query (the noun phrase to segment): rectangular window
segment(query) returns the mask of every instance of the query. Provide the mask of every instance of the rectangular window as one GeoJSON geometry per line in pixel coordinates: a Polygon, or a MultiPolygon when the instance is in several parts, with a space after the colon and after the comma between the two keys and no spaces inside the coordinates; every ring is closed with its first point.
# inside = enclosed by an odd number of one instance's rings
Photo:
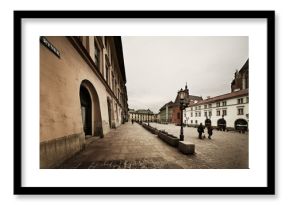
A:
{"type": "Polygon", "coordinates": [[[239,98],[237,101],[238,104],[243,104],[243,98],[239,98]]]}
{"type": "Polygon", "coordinates": [[[95,59],[94,60],[95,64],[100,71],[100,50],[96,44],[96,41],[95,43],[95,51],[94,55],[95,59]]]}
{"type": "Polygon", "coordinates": [[[197,110],[197,106],[196,105],[195,110],[197,110]]]}
{"type": "Polygon", "coordinates": [[[111,87],[114,92],[114,78],[115,78],[112,70],[111,73],[112,78],[111,87]]]}
{"type": "Polygon", "coordinates": [[[227,114],[227,110],[222,110],[223,117],[224,116],[228,115],[227,114]]]}
{"type": "Polygon", "coordinates": [[[204,116],[207,117],[207,112],[204,112],[204,116]]]}
{"type": "Polygon", "coordinates": [[[193,120],[191,120],[191,124],[193,124],[193,120]]]}
{"type": "Polygon", "coordinates": [[[243,115],[244,113],[244,109],[242,108],[238,108],[238,115],[243,115]]]}
{"type": "Polygon", "coordinates": [[[193,112],[191,112],[191,117],[193,117],[193,112]]]}
{"type": "Polygon", "coordinates": [[[216,107],[220,107],[220,102],[217,102],[216,105],[216,107]]]}
{"type": "Polygon", "coordinates": [[[201,112],[199,112],[199,117],[201,117],[201,112]]]}
{"type": "Polygon", "coordinates": [[[191,112],[193,109],[193,107],[191,107],[191,112]]]}
{"type": "Polygon", "coordinates": [[[226,101],[223,101],[222,104],[222,106],[226,106],[227,105],[226,101]]]}
{"type": "Polygon", "coordinates": [[[207,109],[207,105],[204,105],[204,109],[207,109]]]}
{"type": "Polygon", "coordinates": [[[209,104],[208,107],[211,108],[212,106],[212,104],[209,104]]]}
{"type": "Polygon", "coordinates": [[[198,113],[196,111],[195,116],[196,118],[198,114],[198,113]]]}
{"type": "Polygon", "coordinates": [[[216,115],[219,116],[220,116],[220,110],[217,110],[217,111],[216,115]]]}
{"type": "Polygon", "coordinates": [[[212,115],[212,112],[210,110],[209,112],[209,117],[213,116],[212,115]]]}
{"type": "Polygon", "coordinates": [[[201,106],[199,106],[199,111],[201,108],[201,106]]]}
{"type": "Polygon", "coordinates": [[[106,68],[106,80],[109,84],[109,69],[107,65],[106,68]]]}
{"type": "Polygon", "coordinates": [[[195,123],[198,124],[198,122],[199,121],[195,120],[195,123]]]}

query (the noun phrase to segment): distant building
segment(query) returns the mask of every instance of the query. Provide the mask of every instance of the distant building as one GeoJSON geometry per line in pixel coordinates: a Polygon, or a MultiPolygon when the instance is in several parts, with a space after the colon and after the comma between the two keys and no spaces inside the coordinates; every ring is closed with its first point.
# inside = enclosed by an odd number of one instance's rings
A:
{"type": "Polygon", "coordinates": [[[214,97],[195,103],[191,103],[184,113],[184,123],[188,125],[195,126],[199,125],[201,122],[204,126],[209,123],[213,126],[221,129],[223,125],[228,129],[239,129],[243,127],[246,129],[248,128],[248,120],[249,114],[248,105],[249,101],[248,94],[248,89],[247,89],[237,91],[214,97]]]}
{"type": "Polygon", "coordinates": [[[86,142],[89,137],[102,137],[113,129],[128,120],[128,107],[127,100],[126,79],[122,48],[121,37],[113,36],[71,36],[67,37],[63,36],[42,36],[40,39],[40,168],[53,168],[72,156],[83,148],[86,142]]]}
{"type": "Polygon", "coordinates": [[[156,118],[156,122],[160,123],[160,112],[156,114],[155,113],[156,118]]]}
{"type": "MultiPolygon", "coordinates": [[[[172,123],[178,125],[182,124],[181,123],[181,115],[180,104],[180,100],[178,94],[177,95],[174,102],[171,101],[167,103],[160,108],[160,123],[172,123]]],[[[189,97],[189,101],[192,103],[194,102],[198,102],[202,100],[202,97],[198,96],[190,95],[188,93],[189,91],[186,84],[185,90],[187,93],[189,97]]]]}
{"type": "Polygon", "coordinates": [[[184,123],[190,126],[196,126],[200,124],[206,125],[210,124],[215,127],[222,129],[248,130],[249,110],[248,106],[249,102],[248,79],[248,60],[241,69],[235,73],[235,78],[231,84],[231,88],[232,92],[217,96],[208,98],[204,100],[197,102],[190,103],[188,109],[187,107],[184,113],[184,123]]]}
{"type": "MultiPolygon", "coordinates": [[[[172,106],[172,116],[171,123],[178,125],[181,125],[181,118],[180,101],[178,93],[177,95],[173,105],[172,106]]],[[[202,100],[203,100],[202,97],[199,96],[189,95],[189,91],[187,87],[187,84],[185,87],[185,92],[187,92],[189,98],[189,102],[192,103],[196,103],[202,100]]]]}
{"type": "Polygon", "coordinates": [[[246,62],[240,70],[239,72],[238,70],[235,72],[234,79],[231,83],[231,90],[232,92],[249,88],[249,60],[246,61],[246,62]]]}
{"type": "Polygon", "coordinates": [[[140,109],[135,111],[134,109],[130,109],[129,112],[129,119],[131,120],[133,119],[135,121],[144,122],[142,121],[147,122],[156,122],[157,120],[157,115],[153,113],[150,109],[140,109]]]}
{"type": "Polygon", "coordinates": [[[172,115],[174,103],[171,101],[167,103],[160,108],[159,112],[160,120],[159,122],[163,124],[164,123],[171,123],[172,119],[172,115]]]}

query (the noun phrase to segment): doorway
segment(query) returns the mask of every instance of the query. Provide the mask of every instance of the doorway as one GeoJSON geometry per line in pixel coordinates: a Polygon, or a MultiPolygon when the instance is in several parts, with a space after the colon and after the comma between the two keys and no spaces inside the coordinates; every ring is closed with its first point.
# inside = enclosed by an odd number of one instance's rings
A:
{"type": "Polygon", "coordinates": [[[98,136],[103,137],[102,121],[100,105],[99,98],[97,93],[94,87],[91,82],[87,80],[83,80],[80,86],[80,92],[79,90],[81,109],[81,115],[83,127],[83,130],[86,136],[98,136]]]}
{"type": "Polygon", "coordinates": [[[86,136],[91,135],[92,135],[92,103],[90,95],[87,89],[83,86],[81,86],[80,91],[81,110],[81,112],[83,125],[83,129],[85,133],[86,136]]]}
{"type": "Polygon", "coordinates": [[[246,120],[242,119],[237,119],[235,122],[235,129],[240,132],[244,133],[244,132],[248,131],[248,122],[246,120]]]}
{"type": "Polygon", "coordinates": [[[226,120],[223,118],[222,118],[217,121],[217,125],[219,130],[224,131],[226,130],[226,120]]]}

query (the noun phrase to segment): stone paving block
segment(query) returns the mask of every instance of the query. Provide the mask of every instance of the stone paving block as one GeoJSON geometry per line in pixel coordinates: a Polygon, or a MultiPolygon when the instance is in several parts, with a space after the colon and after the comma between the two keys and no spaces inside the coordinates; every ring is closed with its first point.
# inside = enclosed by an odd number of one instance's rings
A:
{"type": "MultiPolygon", "coordinates": [[[[146,130],[140,125],[136,123],[133,124],[125,123],[112,132],[97,140],[90,144],[87,149],[80,153],[73,159],[63,163],[60,168],[67,169],[77,168],[80,169],[86,169],[90,168],[95,169],[180,169],[184,168],[189,169],[247,169],[249,156],[248,149],[248,134],[214,131],[212,140],[207,139],[199,140],[197,135],[196,128],[185,127],[184,132],[185,140],[194,144],[198,149],[195,154],[186,155],[174,147],[170,146],[165,142],[146,130]]],[[[180,127],[173,125],[162,125],[150,122],[150,126],[155,127],[159,130],[164,130],[176,136],[180,135],[180,127]]],[[[45,149],[41,152],[48,152],[45,149]]]]}
{"type": "Polygon", "coordinates": [[[184,141],[180,141],[178,147],[179,151],[185,154],[194,154],[195,152],[195,144],[194,144],[190,142],[184,141]]]}

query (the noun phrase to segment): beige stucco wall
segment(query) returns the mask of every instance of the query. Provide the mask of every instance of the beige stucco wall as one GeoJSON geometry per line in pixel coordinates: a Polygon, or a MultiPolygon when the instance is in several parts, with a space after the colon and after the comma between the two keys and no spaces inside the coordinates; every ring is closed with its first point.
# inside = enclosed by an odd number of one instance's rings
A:
{"type": "MultiPolygon", "coordinates": [[[[122,109],[113,97],[109,93],[108,89],[102,82],[92,69],[75,49],[67,37],[46,37],[51,44],[60,52],[60,59],[46,47],[40,44],[40,168],[55,168],[64,161],[83,149],[85,142],[85,138],[82,121],[80,97],[80,86],[85,79],[84,85],[89,91],[92,101],[92,112],[98,114],[92,115],[92,125],[93,136],[100,132],[96,132],[100,123],[102,124],[102,134],[105,135],[110,131],[109,122],[109,118],[107,101],[108,97],[112,103],[112,120],[115,128],[121,124],[121,113],[122,109]],[[97,115],[101,115],[101,122],[97,122],[97,115]]],[[[94,56],[94,40],[91,36],[86,43],[90,56],[94,56]]]]}
{"type": "Polygon", "coordinates": [[[80,103],[79,91],[82,80],[89,80],[93,85],[98,95],[100,104],[101,113],[104,135],[109,131],[107,100],[108,95],[105,87],[87,64],[77,52],[66,37],[46,37],[60,52],[60,59],[54,55],[51,51],[42,45],[40,45],[40,141],[48,140],[60,137],[83,132],[80,103]]]}

